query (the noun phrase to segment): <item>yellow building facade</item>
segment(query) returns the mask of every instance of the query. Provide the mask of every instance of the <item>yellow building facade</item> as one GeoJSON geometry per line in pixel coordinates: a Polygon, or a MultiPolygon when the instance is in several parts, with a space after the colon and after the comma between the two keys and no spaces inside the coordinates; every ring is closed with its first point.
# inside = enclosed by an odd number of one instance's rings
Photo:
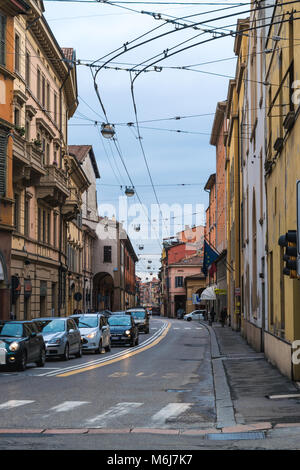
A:
{"type": "Polygon", "coordinates": [[[269,50],[266,59],[266,75],[267,89],[266,110],[267,146],[265,160],[265,180],[267,196],[267,209],[268,235],[267,244],[269,285],[268,290],[269,309],[268,330],[265,334],[265,354],[284,374],[298,381],[300,377],[299,365],[292,362],[293,341],[300,339],[300,280],[291,278],[283,274],[284,262],[284,247],[279,246],[278,239],[288,231],[297,229],[296,220],[297,216],[296,183],[300,178],[299,149],[300,142],[299,93],[300,67],[300,52],[296,40],[300,34],[300,23],[296,20],[295,5],[276,4],[273,12],[276,19],[269,29],[265,48],[269,50]]]}
{"type": "Polygon", "coordinates": [[[227,100],[226,117],[228,121],[227,127],[228,131],[225,135],[226,157],[226,188],[227,202],[226,206],[227,210],[226,216],[227,232],[227,264],[230,269],[227,269],[227,308],[228,314],[232,328],[239,331],[241,327],[241,246],[241,195],[242,189],[240,175],[240,150],[242,135],[242,108],[244,96],[244,81],[245,67],[248,50],[248,38],[247,34],[241,34],[243,30],[249,29],[249,19],[238,20],[237,27],[237,33],[234,46],[234,50],[237,60],[236,74],[235,79],[229,81],[227,100]]]}

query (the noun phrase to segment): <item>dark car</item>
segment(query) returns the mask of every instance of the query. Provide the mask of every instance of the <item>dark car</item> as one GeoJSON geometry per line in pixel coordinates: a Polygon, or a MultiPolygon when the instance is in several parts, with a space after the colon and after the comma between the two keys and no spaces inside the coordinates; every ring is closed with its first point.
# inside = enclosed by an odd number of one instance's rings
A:
{"type": "Polygon", "coordinates": [[[139,334],[138,329],[131,315],[113,315],[107,319],[110,327],[111,339],[111,345],[120,343],[127,344],[131,346],[138,345],[139,341],[139,334]]]}
{"type": "Polygon", "coordinates": [[[29,321],[5,321],[0,323],[0,366],[11,366],[22,371],[26,369],[27,363],[35,363],[39,367],[43,367],[45,363],[46,351],[44,340],[42,335],[38,331],[35,325],[29,321]]]}
{"type": "Polygon", "coordinates": [[[149,315],[145,309],[143,308],[133,308],[127,310],[126,313],[127,314],[132,316],[138,328],[138,330],[148,334],[149,332],[149,315]]]}

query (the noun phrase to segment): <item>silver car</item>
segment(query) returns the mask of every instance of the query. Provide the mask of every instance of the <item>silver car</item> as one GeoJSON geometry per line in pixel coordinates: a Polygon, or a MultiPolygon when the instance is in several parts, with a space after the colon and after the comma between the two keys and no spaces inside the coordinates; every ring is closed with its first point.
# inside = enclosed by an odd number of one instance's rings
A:
{"type": "Polygon", "coordinates": [[[87,313],[85,314],[77,314],[71,316],[75,321],[79,329],[81,335],[83,351],[93,351],[100,354],[103,348],[108,353],[111,349],[110,329],[107,323],[107,320],[104,314],[96,313],[87,313]]]}
{"type": "Polygon", "coordinates": [[[32,320],[36,325],[39,331],[42,333],[46,347],[46,357],[55,356],[60,356],[63,360],[68,360],[71,354],[77,357],[82,357],[82,345],[80,332],[74,320],[69,317],[65,318],[59,317],[46,317],[44,318],[37,318],[32,320]]]}

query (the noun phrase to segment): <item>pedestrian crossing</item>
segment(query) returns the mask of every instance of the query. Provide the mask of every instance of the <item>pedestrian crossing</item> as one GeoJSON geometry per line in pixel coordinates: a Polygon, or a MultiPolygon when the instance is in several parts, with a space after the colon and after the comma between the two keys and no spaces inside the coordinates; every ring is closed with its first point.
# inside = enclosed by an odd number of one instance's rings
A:
{"type": "Polygon", "coordinates": [[[44,428],[56,426],[64,427],[69,426],[81,428],[117,428],[128,425],[134,425],[136,427],[159,428],[168,428],[168,419],[173,421],[191,408],[193,403],[168,403],[163,406],[149,406],[149,403],[137,402],[121,402],[113,404],[106,409],[101,410],[97,409],[98,404],[88,401],[71,400],[58,403],[50,408],[37,400],[26,400],[9,400],[0,404],[0,417],[1,427],[10,427],[12,422],[16,422],[17,415],[26,416],[26,425],[33,427],[44,427],[44,428]],[[18,407],[18,411],[14,410],[18,407]]]}

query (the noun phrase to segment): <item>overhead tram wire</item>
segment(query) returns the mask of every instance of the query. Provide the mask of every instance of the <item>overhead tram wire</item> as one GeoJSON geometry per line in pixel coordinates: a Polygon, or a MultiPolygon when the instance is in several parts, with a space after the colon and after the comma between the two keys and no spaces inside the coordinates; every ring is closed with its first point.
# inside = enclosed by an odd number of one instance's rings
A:
{"type": "MultiPolygon", "coordinates": [[[[228,33],[224,33],[220,36],[207,39],[203,41],[198,42],[195,44],[187,46],[181,49],[170,54],[165,51],[137,65],[140,66],[153,59],[157,57],[158,55],[163,56],[147,65],[141,70],[137,71],[133,81],[134,81],[148,68],[153,66],[175,55],[200,45],[206,44],[213,41],[217,39],[222,39],[225,37],[242,35],[244,32],[258,29],[273,25],[280,24],[286,22],[290,22],[290,18],[286,20],[281,20],[277,22],[273,22],[269,24],[265,24],[249,28],[245,28],[242,33],[232,31],[228,33]]],[[[300,18],[294,18],[294,22],[296,20],[300,18]]],[[[134,68],[130,71],[135,72],[134,68]]],[[[298,11],[293,13],[300,13],[298,11]]],[[[296,3],[294,1],[290,3],[296,3]]]]}

